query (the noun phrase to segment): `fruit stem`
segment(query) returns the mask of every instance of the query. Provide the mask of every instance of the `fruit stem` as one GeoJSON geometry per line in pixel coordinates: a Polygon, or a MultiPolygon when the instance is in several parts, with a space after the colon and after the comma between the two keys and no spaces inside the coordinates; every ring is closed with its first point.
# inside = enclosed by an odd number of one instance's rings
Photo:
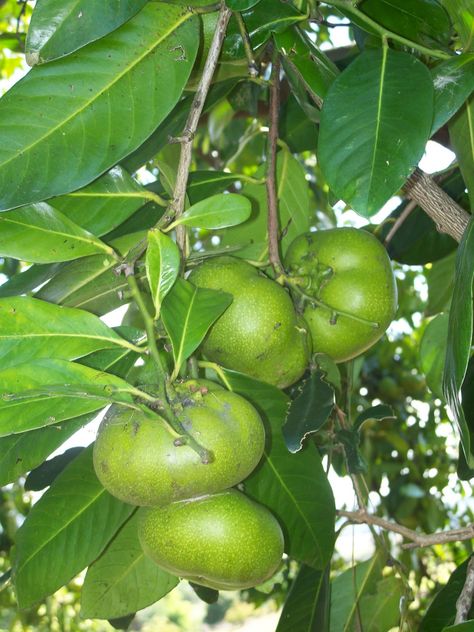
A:
{"type": "Polygon", "coordinates": [[[286,284],[293,290],[299,294],[302,298],[312,304],[323,308],[327,310],[331,313],[331,323],[335,324],[339,316],[345,317],[376,329],[380,328],[380,323],[366,319],[333,307],[315,297],[306,294],[299,285],[292,277],[285,275],[281,275],[280,279],[283,279],[286,284]]]}
{"type": "Polygon", "coordinates": [[[212,362],[203,361],[199,361],[198,366],[205,369],[207,368],[213,370],[218,376],[229,391],[233,391],[231,385],[227,379],[225,373],[220,365],[212,362]]]}

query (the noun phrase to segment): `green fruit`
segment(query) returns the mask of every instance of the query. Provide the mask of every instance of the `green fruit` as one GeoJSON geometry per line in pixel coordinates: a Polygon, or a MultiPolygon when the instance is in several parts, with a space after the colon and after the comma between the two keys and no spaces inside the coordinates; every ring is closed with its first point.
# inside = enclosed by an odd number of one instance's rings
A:
{"type": "Polygon", "coordinates": [[[203,351],[207,358],[229,368],[246,374],[257,379],[285,388],[299,379],[308,365],[309,353],[307,331],[298,319],[289,294],[278,284],[262,274],[255,268],[243,260],[228,256],[222,256],[207,261],[199,266],[191,273],[189,280],[197,286],[225,291],[233,295],[233,302],[212,327],[203,344],[203,351]]]}
{"type": "Polygon", "coordinates": [[[161,418],[148,416],[139,411],[113,406],[100,425],[94,448],[94,465],[97,476],[105,488],[116,497],[131,504],[148,506],[159,505],[204,494],[217,492],[237,484],[249,475],[257,465],[263,453],[265,434],[261,418],[253,406],[242,397],[213,385],[212,391],[206,383],[191,381],[178,388],[182,411],[178,416],[183,427],[202,447],[211,452],[211,462],[203,464],[197,452],[186,445],[175,445],[175,439],[161,418]]]}
{"type": "Polygon", "coordinates": [[[202,585],[219,590],[235,590],[247,588],[260,584],[272,576],[280,566],[284,543],[282,531],[277,521],[267,509],[251,500],[237,490],[228,490],[217,494],[171,504],[165,507],[149,509],[142,516],[138,531],[140,542],[145,553],[160,566],[171,573],[202,585]]]}
{"type": "Polygon", "coordinates": [[[330,355],[337,363],[352,359],[370,347],[383,335],[396,313],[397,301],[396,285],[389,258],[384,248],[374,236],[363,230],[351,228],[339,228],[300,235],[290,245],[285,260],[286,267],[305,294],[316,299],[313,304],[309,299],[305,303],[303,314],[312,335],[314,352],[322,352],[330,355]]]}

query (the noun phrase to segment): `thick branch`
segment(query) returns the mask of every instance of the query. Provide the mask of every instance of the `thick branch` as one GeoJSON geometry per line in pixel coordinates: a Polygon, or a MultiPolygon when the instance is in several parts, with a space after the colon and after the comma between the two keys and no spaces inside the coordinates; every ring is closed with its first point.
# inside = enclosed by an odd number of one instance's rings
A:
{"type": "Polygon", "coordinates": [[[456,241],[460,242],[463,234],[470,220],[470,215],[460,206],[442,189],[436,184],[432,178],[417,168],[405,185],[404,189],[410,199],[416,202],[431,218],[435,223],[439,232],[445,233],[453,237],[456,241]]]}
{"type": "MultiPolygon", "coordinates": [[[[225,36],[227,25],[232,12],[222,3],[218,21],[214,35],[200,81],[194,97],[182,136],[179,140],[182,142],[180,158],[174,191],[173,199],[170,206],[172,217],[179,217],[184,210],[186,191],[192,156],[192,143],[209,89],[216,69],[220,53],[225,36]]],[[[177,241],[183,253],[185,249],[186,232],[184,226],[177,226],[177,241]]]]}
{"type": "Polygon", "coordinates": [[[405,549],[410,549],[448,543],[469,540],[474,538],[474,524],[464,528],[430,534],[421,534],[413,530],[375,515],[367,513],[364,509],[355,512],[342,510],[337,511],[339,516],[348,518],[352,522],[363,524],[378,526],[385,530],[399,534],[412,541],[401,546],[405,549]]]}
{"type": "Polygon", "coordinates": [[[284,270],[279,255],[279,231],[278,208],[278,199],[276,173],[276,156],[278,137],[279,105],[280,89],[280,63],[278,54],[275,48],[272,63],[272,71],[270,91],[269,118],[269,129],[267,151],[267,165],[266,182],[268,213],[267,222],[268,232],[269,261],[278,275],[284,270]]]}
{"type": "Polygon", "coordinates": [[[456,611],[455,624],[461,623],[467,620],[469,615],[469,612],[471,608],[474,596],[474,556],[469,560],[466,572],[466,579],[462,590],[456,602],[456,611]]]}

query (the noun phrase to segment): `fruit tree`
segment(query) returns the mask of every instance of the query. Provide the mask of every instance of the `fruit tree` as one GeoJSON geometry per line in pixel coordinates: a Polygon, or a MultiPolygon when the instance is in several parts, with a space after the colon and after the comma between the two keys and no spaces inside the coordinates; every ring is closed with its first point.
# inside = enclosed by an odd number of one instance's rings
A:
{"type": "Polygon", "coordinates": [[[138,613],[188,582],[202,601],[216,602],[221,591],[240,591],[240,598],[258,606],[269,601],[278,612],[277,632],[474,632],[474,509],[469,482],[474,476],[473,278],[474,274],[474,0],[59,0],[0,0],[0,372],[0,624],[12,630],[65,630],[138,629],[138,613]],[[55,593],[76,582],[68,616],[52,614],[55,593]],[[84,429],[94,427],[94,441],[84,441],[84,429]]]}

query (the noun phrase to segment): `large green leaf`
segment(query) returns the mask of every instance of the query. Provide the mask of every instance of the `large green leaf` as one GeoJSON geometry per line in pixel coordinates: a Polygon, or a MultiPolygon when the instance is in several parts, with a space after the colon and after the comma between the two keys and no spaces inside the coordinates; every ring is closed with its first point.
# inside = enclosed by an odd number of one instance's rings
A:
{"type": "Polygon", "coordinates": [[[137,511],[121,529],[102,554],[88,569],[82,590],[81,607],[81,617],[105,619],[118,618],[142,609],[159,600],[179,583],[179,579],[163,570],[145,556],[138,539],[137,527],[139,516],[137,511]]]}
{"type": "Polygon", "coordinates": [[[474,54],[465,54],[443,62],[434,67],[431,71],[435,90],[435,95],[434,118],[431,133],[432,135],[441,128],[458,110],[470,95],[474,89],[474,54]]]}
{"type": "Polygon", "coordinates": [[[6,256],[34,263],[50,263],[66,261],[98,253],[106,253],[113,258],[114,252],[111,248],[75,223],[49,204],[41,203],[0,214],[0,256],[6,256]]]}
{"type": "Polygon", "coordinates": [[[162,317],[164,324],[172,343],[175,366],[175,372],[179,369],[183,361],[187,359],[197,348],[201,343],[210,327],[232,302],[232,296],[227,293],[193,286],[190,282],[178,278],[172,290],[165,299],[162,305],[162,317]]]}
{"type": "MultiPolygon", "coordinates": [[[[128,349],[117,347],[113,349],[106,349],[94,352],[78,360],[79,363],[97,370],[104,371],[120,377],[125,378],[139,356],[139,354],[128,349]]],[[[118,326],[115,330],[124,338],[135,344],[144,339],[144,332],[133,327],[125,326],[118,326]]]]}
{"type": "Polygon", "coordinates": [[[138,209],[153,198],[153,194],[139,184],[120,166],[116,166],[105,174],[87,186],[72,193],[55,198],[52,203],[55,207],[77,224],[95,235],[100,236],[107,234],[127,219],[138,209]]]}
{"type": "Polygon", "coordinates": [[[332,190],[360,214],[369,217],[377,212],[390,197],[398,191],[422,156],[430,134],[433,111],[433,83],[428,69],[413,56],[384,47],[382,50],[369,50],[364,52],[334,81],[327,94],[321,114],[318,156],[322,170],[332,190]]]}
{"type": "Polygon", "coordinates": [[[191,204],[195,204],[215,194],[223,192],[242,177],[238,174],[234,174],[222,171],[197,170],[190,173],[188,184],[187,193],[191,204]]]}
{"type": "MultiPolygon", "coordinates": [[[[285,232],[281,242],[281,246],[283,253],[294,238],[308,230],[312,222],[312,214],[310,202],[310,192],[304,169],[295,157],[286,149],[279,152],[277,156],[277,172],[280,230],[285,232]]],[[[259,184],[248,184],[243,187],[242,192],[252,202],[252,215],[246,222],[222,233],[219,247],[240,247],[236,255],[258,261],[267,257],[267,201],[265,185],[259,184]]],[[[259,177],[264,175],[264,168],[255,174],[259,177]]]]}
{"type": "Polygon", "coordinates": [[[428,302],[425,311],[425,316],[431,316],[443,311],[448,311],[452,296],[455,277],[455,265],[456,253],[454,252],[446,257],[435,262],[429,270],[425,273],[428,286],[428,302]]]}
{"type": "Polygon", "coordinates": [[[94,315],[81,310],[61,307],[31,297],[10,297],[0,299],[0,359],[2,368],[19,364],[34,358],[48,358],[52,357],[73,360],[97,350],[119,346],[129,349],[135,349],[134,345],[121,337],[94,315]]]}
{"type": "Polygon", "coordinates": [[[147,0],[104,0],[98,3],[92,3],[87,0],[40,0],[34,9],[27,36],[26,45],[26,60],[29,65],[39,64],[68,54],[90,42],[100,38],[117,28],[134,15],[146,4],[147,0]]]}
{"type": "Polygon", "coordinates": [[[465,182],[468,190],[472,210],[474,210],[474,96],[472,96],[460,110],[452,120],[449,127],[451,141],[465,182]]]}
{"type": "Polygon", "coordinates": [[[89,183],[141,144],[172,109],[180,97],[191,70],[199,42],[197,17],[179,7],[160,2],[150,2],[136,17],[106,37],[66,57],[33,69],[0,100],[0,134],[2,141],[0,152],[0,209],[5,210],[72,191],[89,183]],[[35,108],[29,107],[34,100],[35,108]]]}
{"type": "Polygon", "coordinates": [[[323,569],[331,558],[335,539],[334,529],[335,511],[333,494],[322,465],[320,457],[314,445],[310,445],[296,454],[289,453],[283,439],[281,429],[284,421],[289,400],[284,393],[271,385],[256,381],[236,372],[225,370],[225,375],[232,389],[245,397],[258,409],[267,425],[267,444],[262,462],[244,483],[246,493],[270,509],[277,517],[283,529],[285,537],[285,551],[292,557],[317,569],[323,569]]]}
{"type": "Polygon", "coordinates": [[[84,451],[67,467],[43,496],[34,506],[17,534],[14,581],[19,606],[24,609],[54,592],[71,579],[97,557],[120,526],[133,511],[133,507],[125,504],[111,496],[100,484],[94,472],[92,461],[92,447],[84,451]]]}
{"type": "Polygon", "coordinates": [[[87,424],[95,417],[95,413],[69,420],[68,423],[46,427],[24,433],[7,436],[0,438],[0,487],[17,480],[20,476],[41,464],[44,460],[78,430],[87,424]]]}
{"type": "Polygon", "coordinates": [[[38,359],[0,371],[0,437],[48,426],[99,410],[111,402],[122,403],[133,406],[131,392],[133,387],[120,378],[79,364],[62,360],[38,359]]]}
{"type": "Polygon", "coordinates": [[[251,211],[251,205],[249,200],[245,196],[231,193],[229,194],[217,194],[200,201],[189,208],[170,226],[174,227],[180,224],[191,227],[215,230],[234,226],[243,223],[250,217],[251,211]]]}
{"type": "Polygon", "coordinates": [[[168,236],[157,229],[148,232],[148,244],[146,258],[146,272],[155,308],[156,315],[158,318],[161,308],[162,301],[171,289],[175,282],[179,273],[181,260],[179,250],[177,244],[168,236]]]}
{"type": "Polygon", "coordinates": [[[305,565],[302,565],[286,599],[277,627],[275,632],[329,632],[329,611],[330,599],[329,568],[325,571],[317,570],[305,565]]]}
{"type": "Polygon", "coordinates": [[[469,428],[466,422],[461,402],[460,393],[469,361],[471,350],[473,331],[473,288],[474,266],[474,221],[471,219],[460,244],[456,258],[456,274],[453,294],[449,317],[446,357],[443,378],[443,390],[446,400],[459,428],[463,450],[468,466],[474,468],[474,457],[471,444],[469,428]]]}
{"type": "Polygon", "coordinates": [[[55,456],[47,460],[29,473],[25,480],[24,487],[25,491],[41,491],[51,485],[57,477],[85,448],[80,446],[74,446],[55,456]]]}

